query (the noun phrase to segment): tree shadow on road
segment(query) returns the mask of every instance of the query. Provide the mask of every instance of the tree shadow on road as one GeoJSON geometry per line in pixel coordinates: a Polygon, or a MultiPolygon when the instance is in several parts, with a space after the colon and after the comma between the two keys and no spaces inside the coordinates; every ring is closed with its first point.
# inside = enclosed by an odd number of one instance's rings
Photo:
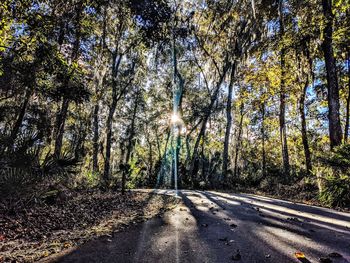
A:
{"type": "MultiPolygon", "coordinates": [[[[282,212],[278,209],[272,209],[257,203],[252,203],[248,200],[244,200],[215,193],[205,192],[200,192],[210,201],[218,204],[219,206],[229,208],[228,211],[232,218],[241,218],[243,223],[252,222],[257,223],[256,229],[250,229],[250,234],[260,229],[267,235],[271,236],[280,243],[285,243],[286,246],[294,246],[296,251],[303,250],[318,257],[324,257],[325,253],[329,253],[333,251],[341,251],[347,255],[350,256],[347,252],[350,246],[350,234],[347,228],[342,226],[300,216],[292,213],[282,212]],[[287,242],[283,236],[287,236],[293,234],[294,238],[287,242]],[[235,202],[239,201],[240,205],[229,206],[231,201],[235,202]],[[279,217],[287,217],[288,219],[279,217]],[[313,221],[318,224],[313,224],[313,221]],[[340,234],[334,234],[338,232],[340,234]],[[346,232],[343,231],[345,228],[346,232]]],[[[346,258],[336,258],[332,262],[349,262],[346,258]]],[[[255,198],[255,201],[264,202],[255,198]]],[[[328,214],[332,214],[330,211],[328,214]]]]}
{"type": "MultiPolygon", "coordinates": [[[[202,262],[233,262],[233,255],[238,251],[240,258],[240,262],[285,262],[298,261],[294,256],[294,251],[303,251],[310,259],[319,258],[330,252],[344,249],[346,244],[334,244],[326,238],[318,237],[318,244],[313,244],[312,239],[318,233],[312,233],[306,228],[304,222],[287,221],[277,215],[278,209],[265,210],[266,208],[261,205],[252,204],[246,200],[238,200],[232,197],[223,197],[219,194],[197,191],[188,191],[184,190],[179,193],[184,203],[163,216],[152,219],[114,234],[110,241],[106,238],[99,238],[77,248],[68,255],[55,262],[147,262],[187,262],[191,263],[202,262]]],[[[348,262],[345,258],[332,261],[334,262],[348,262]]],[[[279,216],[294,216],[296,215],[285,213],[279,216]]],[[[324,231],[330,231],[326,227],[324,231]]]]}

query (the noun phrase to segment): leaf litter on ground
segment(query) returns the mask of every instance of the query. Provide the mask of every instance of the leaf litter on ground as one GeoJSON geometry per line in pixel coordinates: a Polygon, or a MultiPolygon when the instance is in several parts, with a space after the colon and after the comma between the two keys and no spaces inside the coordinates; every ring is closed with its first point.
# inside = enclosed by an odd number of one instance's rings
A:
{"type": "Polygon", "coordinates": [[[148,219],[175,207],[179,201],[174,198],[169,196],[152,194],[131,192],[127,193],[123,196],[119,193],[83,192],[63,203],[50,205],[41,202],[35,203],[28,207],[20,208],[14,213],[10,214],[0,213],[0,253],[2,257],[0,261],[29,262],[35,262],[42,258],[82,244],[97,237],[104,236],[112,237],[113,232],[126,228],[131,225],[148,219]]]}

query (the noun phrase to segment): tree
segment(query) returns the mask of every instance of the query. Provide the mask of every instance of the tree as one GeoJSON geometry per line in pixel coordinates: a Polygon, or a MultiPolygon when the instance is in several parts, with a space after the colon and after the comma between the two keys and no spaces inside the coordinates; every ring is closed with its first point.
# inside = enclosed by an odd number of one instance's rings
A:
{"type": "Polygon", "coordinates": [[[333,46],[333,26],[334,16],[332,6],[332,0],[322,0],[322,8],[324,16],[325,21],[325,25],[323,31],[324,38],[322,43],[322,47],[324,55],[325,62],[327,75],[327,88],[328,108],[329,130],[330,146],[332,148],[341,144],[342,140],[342,131],[340,122],[339,109],[340,111],[339,92],[338,81],[336,69],[336,62],[334,57],[333,46]]]}
{"type": "MultiPolygon", "coordinates": [[[[285,116],[286,108],[285,102],[286,98],[285,83],[285,79],[286,65],[285,61],[286,49],[282,45],[281,49],[280,54],[281,78],[280,83],[280,111],[279,115],[280,131],[280,136],[282,153],[283,165],[283,169],[285,176],[288,176],[290,171],[289,156],[288,149],[287,136],[285,116]]],[[[278,8],[279,12],[280,39],[282,43],[285,36],[285,27],[283,13],[284,11],[283,0],[279,0],[278,8]]]]}
{"type": "Polygon", "coordinates": [[[23,174],[25,164],[39,171],[50,165],[63,170],[80,171],[78,175],[64,180],[49,169],[57,178],[50,178],[79,188],[98,186],[106,190],[110,188],[124,191],[129,187],[175,187],[175,166],[179,176],[178,184],[182,187],[207,188],[255,187],[264,190],[271,191],[281,184],[285,187],[300,187],[304,191],[314,191],[312,187],[301,187],[314,181],[315,174],[324,181],[331,177],[329,189],[347,174],[322,161],[320,156],[330,155],[346,146],[350,121],[349,60],[349,4],[345,1],[298,1],[294,0],[240,1],[177,1],[155,0],[103,1],[99,0],[5,1],[1,3],[0,37],[0,154],[1,172],[11,177],[15,172],[7,174],[6,169],[19,169],[18,178],[23,174]]]}

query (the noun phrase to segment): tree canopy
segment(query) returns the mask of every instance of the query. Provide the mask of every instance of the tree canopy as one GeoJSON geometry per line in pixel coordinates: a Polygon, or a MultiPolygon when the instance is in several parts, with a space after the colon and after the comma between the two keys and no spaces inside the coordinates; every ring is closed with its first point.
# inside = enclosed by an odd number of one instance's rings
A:
{"type": "Polygon", "coordinates": [[[350,4],[344,0],[301,1],[293,0],[191,0],[181,1],[159,0],[53,0],[3,0],[0,6],[0,194],[6,197],[15,194],[22,194],[52,182],[63,182],[77,188],[123,189],[137,187],[174,187],[174,168],[178,173],[178,185],[183,188],[221,188],[254,187],[271,191],[292,185],[319,190],[321,200],[330,205],[350,204],[349,151],[350,79],[350,4]]]}

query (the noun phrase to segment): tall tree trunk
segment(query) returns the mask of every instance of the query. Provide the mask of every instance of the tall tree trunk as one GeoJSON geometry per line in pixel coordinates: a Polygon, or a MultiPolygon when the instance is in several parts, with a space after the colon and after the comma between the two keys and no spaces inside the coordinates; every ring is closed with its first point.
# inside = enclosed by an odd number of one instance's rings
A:
{"type": "MultiPolygon", "coordinates": [[[[286,107],[285,102],[286,97],[285,90],[285,52],[287,51],[282,47],[280,55],[281,76],[280,89],[280,104],[279,119],[281,148],[282,152],[283,168],[284,176],[286,177],[289,175],[290,169],[288,149],[287,138],[286,128],[285,121],[285,111],[286,107]]],[[[283,40],[284,34],[284,30],[283,7],[283,0],[279,0],[279,13],[280,35],[280,39],[283,40]]]]}
{"type": "Polygon", "coordinates": [[[266,158],[265,141],[265,106],[265,102],[263,102],[261,106],[262,122],[261,126],[262,140],[262,175],[264,179],[266,175],[266,158]]]}
{"type": "Polygon", "coordinates": [[[205,116],[202,122],[202,125],[199,133],[195,142],[195,143],[191,160],[190,169],[189,174],[191,179],[192,187],[196,188],[197,185],[196,178],[195,178],[197,174],[199,166],[199,163],[198,150],[201,139],[204,137],[206,129],[206,125],[208,121],[209,117],[207,117],[205,116]]]}
{"type": "Polygon", "coordinates": [[[305,105],[305,100],[307,88],[309,85],[309,79],[307,76],[299,101],[299,110],[301,121],[301,125],[302,141],[304,150],[306,169],[307,173],[310,174],[312,170],[311,154],[310,152],[308,140],[307,135],[307,126],[306,122],[305,105]]]}
{"type": "Polygon", "coordinates": [[[65,123],[67,116],[69,104],[69,99],[65,97],[63,99],[60,111],[57,117],[56,126],[56,131],[55,148],[54,152],[57,157],[59,157],[61,154],[61,150],[62,148],[64,131],[65,123]]]}
{"type": "Polygon", "coordinates": [[[238,160],[239,152],[241,144],[241,140],[243,128],[244,109],[244,104],[242,103],[241,102],[240,109],[240,119],[238,128],[238,132],[237,136],[236,141],[234,164],[234,172],[233,177],[236,179],[238,175],[238,160]]]}
{"type": "Polygon", "coordinates": [[[148,175],[148,180],[150,186],[151,184],[153,172],[153,149],[151,141],[149,139],[149,137],[147,140],[149,148],[148,146],[148,167],[147,171],[148,175]]]}
{"type": "Polygon", "coordinates": [[[312,171],[312,162],[307,133],[307,128],[305,108],[305,101],[307,93],[307,89],[310,83],[310,74],[311,76],[311,82],[314,83],[313,62],[309,50],[308,43],[304,42],[303,51],[306,57],[309,68],[309,73],[305,73],[301,65],[301,61],[299,55],[297,47],[296,50],[296,55],[298,67],[298,83],[302,83],[304,78],[305,80],[304,86],[303,86],[299,100],[299,110],[301,122],[301,131],[303,147],[304,149],[306,172],[310,175],[312,171]]]}
{"type": "Polygon", "coordinates": [[[201,180],[205,181],[206,174],[205,173],[206,164],[205,157],[205,138],[204,136],[201,144],[201,166],[202,170],[201,174],[202,178],[201,180]]]}
{"type": "MultiPolygon", "coordinates": [[[[140,90],[138,90],[136,94],[136,99],[135,97],[134,105],[130,127],[128,141],[127,150],[125,160],[125,167],[129,167],[129,163],[131,154],[134,146],[134,142],[133,141],[135,133],[135,127],[136,117],[138,105],[140,90]]],[[[122,174],[122,194],[126,193],[125,192],[126,180],[127,173],[131,172],[129,170],[128,168],[128,171],[124,171],[122,174]]]]}
{"type": "Polygon", "coordinates": [[[344,132],[344,143],[347,143],[348,141],[349,126],[350,110],[350,49],[348,46],[347,55],[347,61],[348,79],[348,95],[346,101],[346,120],[344,132]]]}
{"type": "Polygon", "coordinates": [[[40,57],[33,62],[32,69],[32,73],[29,80],[28,81],[29,85],[26,89],[23,101],[21,105],[14,124],[11,131],[9,143],[9,146],[12,146],[17,137],[19,131],[22,125],[24,117],[26,113],[28,105],[30,101],[32,95],[33,95],[36,83],[36,73],[38,65],[42,62],[40,57]]]}
{"type": "Polygon", "coordinates": [[[201,128],[196,140],[194,147],[192,156],[191,161],[190,169],[189,173],[192,178],[192,184],[194,183],[195,177],[198,171],[195,167],[198,167],[198,149],[200,142],[200,141],[204,135],[206,130],[206,126],[218,96],[222,82],[223,82],[227,72],[231,66],[229,62],[224,66],[222,74],[221,73],[220,78],[215,87],[215,89],[211,97],[210,103],[207,109],[203,118],[201,128]]]}
{"type": "MultiPolygon", "coordinates": [[[[65,96],[64,96],[62,104],[60,111],[57,115],[56,124],[56,132],[55,147],[54,152],[57,157],[61,156],[61,152],[63,143],[63,137],[65,128],[65,124],[67,116],[70,100],[65,96]]],[[[76,29],[75,38],[73,45],[71,56],[71,63],[76,62],[79,56],[79,51],[81,40],[81,17],[83,9],[83,1],[78,3],[76,10],[76,14],[75,25],[76,29]]],[[[66,76],[64,85],[67,86],[69,85],[69,76],[66,76]]],[[[70,73],[73,74],[75,73],[70,73]]]]}
{"type": "Polygon", "coordinates": [[[160,139],[158,129],[158,128],[157,126],[155,131],[156,139],[157,150],[158,156],[158,160],[161,160],[162,156],[161,152],[160,139]]]}
{"type": "MultiPolygon", "coordinates": [[[[174,33],[173,35],[173,74],[173,83],[174,87],[173,96],[173,113],[176,117],[176,115],[181,115],[182,107],[181,109],[184,89],[184,80],[178,68],[177,61],[177,57],[176,38],[174,33]]],[[[172,168],[173,174],[172,179],[174,188],[177,190],[178,184],[178,173],[180,145],[181,141],[180,136],[180,129],[183,128],[176,123],[172,123],[173,127],[172,145],[173,145],[173,139],[175,142],[175,148],[173,154],[173,163],[172,161],[173,170],[172,168]]]]}
{"type": "MultiPolygon", "coordinates": [[[[284,84],[283,78],[284,74],[282,74],[281,78],[280,101],[279,123],[281,145],[283,164],[283,168],[284,176],[288,177],[290,171],[289,156],[288,149],[287,136],[285,120],[285,111],[286,107],[285,102],[285,97],[286,99],[284,84]]],[[[281,55],[281,67],[284,68],[284,55],[281,55]]]]}
{"type": "Polygon", "coordinates": [[[105,154],[104,173],[104,180],[107,187],[109,181],[110,165],[111,146],[112,142],[112,129],[114,113],[117,105],[117,103],[115,99],[114,98],[110,107],[109,113],[107,118],[107,122],[106,129],[107,130],[106,135],[106,147],[105,154]]]}
{"type": "Polygon", "coordinates": [[[106,144],[105,155],[104,170],[103,177],[105,185],[108,186],[109,181],[110,169],[110,157],[111,153],[112,135],[112,131],[113,119],[117,104],[118,100],[117,95],[117,77],[122,56],[120,55],[117,61],[117,53],[115,52],[112,56],[112,66],[111,71],[112,79],[112,103],[109,109],[109,111],[106,124],[106,144]]]}
{"type": "Polygon", "coordinates": [[[333,20],[334,16],[332,10],[332,0],[322,0],[323,13],[325,18],[325,25],[323,30],[324,38],[322,45],[325,61],[327,76],[328,100],[328,110],[329,128],[330,144],[331,148],[340,145],[342,141],[342,133],[339,112],[340,105],[339,98],[339,91],[337,75],[336,68],[336,63],[333,51],[332,41],[333,33],[333,20]]]}
{"type": "Polygon", "coordinates": [[[232,123],[232,100],[233,86],[235,74],[235,63],[233,63],[231,71],[230,82],[228,88],[228,95],[226,109],[226,117],[227,121],[226,126],[224,143],[223,158],[222,172],[223,174],[223,186],[226,186],[225,182],[227,178],[228,161],[229,157],[228,158],[229,143],[231,131],[232,123]]]}
{"type": "MultiPolygon", "coordinates": [[[[95,174],[99,173],[98,159],[99,147],[99,100],[100,102],[99,90],[103,83],[106,72],[104,69],[102,75],[97,75],[96,73],[95,80],[95,92],[97,96],[95,104],[93,110],[93,171],[95,174]]],[[[106,44],[105,41],[106,37],[107,15],[107,5],[105,5],[103,13],[103,27],[102,38],[100,39],[100,43],[98,51],[97,67],[99,67],[100,66],[102,62],[103,52],[106,48],[106,44]]]]}
{"type": "Polygon", "coordinates": [[[98,116],[99,112],[99,102],[97,101],[94,107],[93,114],[93,171],[94,173],[98,173],[99,172],[98,165],[98,161],[99,135],[99,120],[98,116]]]}
{"type": "MultiPolygon", "coordinates": [[[[190,140],[192,134],[197,128],[201,123],[202,122],[201,120],[195,124],[192,128],[186,135],[185,143],[186,147],[186,165],[190,164],[190,166],[192,161],[191,158],[190,140]]],[[[184,173],[182,176],[182,180],[184,184],[188,184],[189,183],[188,176],[191,173],[184,173]]]]}
{"type": "Polygon", "coordinates": [[[20,128],[22,124],[26,111],[30,98],[33,92],[33,89],[31,88],[27,88],[24,98],[16,119],[16,122],[15,122],[10,135],[10,143],[8,144],[12,145],[14,142],[18,134],[20,128]]]}

